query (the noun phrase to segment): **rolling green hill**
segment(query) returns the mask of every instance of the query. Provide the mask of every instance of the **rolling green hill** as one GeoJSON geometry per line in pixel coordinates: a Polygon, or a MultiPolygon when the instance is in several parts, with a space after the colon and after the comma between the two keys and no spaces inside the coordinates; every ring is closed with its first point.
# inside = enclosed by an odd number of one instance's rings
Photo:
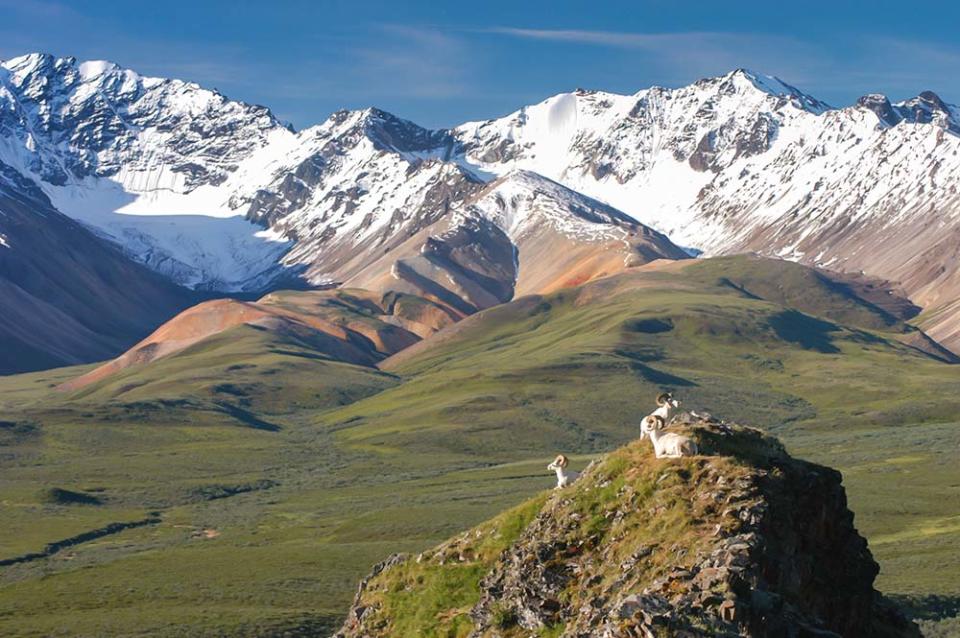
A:
{"type": "Polygon", "coordinates": [[[282,630],[321,633],[339,625],[360,577],[375,563],[395,551],[420,551],[552,485],[544,464],[557,452],[571,453],[579,465],[636,437],[638,424],[661,388],[673,389],[686,407],[776,432],[794,454],[841,469],[857,521],[881,566],[878,589],[924,607],[924,595],[957,600],[960,522],[950,504],[960,496],[960,471],[954,459],[960,439],[960,368],[903,341],[911,331],[903,317],[803,268],[750,257],[698,261],[686,268],[650,267],[541,297],[525,297],[474,315],[371,368],[333,360],[300,336],[242,325],[87,390],[64,394],[53,388],[90,367],[0,378],[0,561],[44,552],[45,546],[106,528],[110,533],[54,547],[50,555],[0,567],[0,634],[47,635],[68,626],[74,634],[167,635],[272,635],[282,630]],[[51,499],[54,489],[96,499],[51,499]],[[110,523],[143,523],[113,531],[110,523]]]}

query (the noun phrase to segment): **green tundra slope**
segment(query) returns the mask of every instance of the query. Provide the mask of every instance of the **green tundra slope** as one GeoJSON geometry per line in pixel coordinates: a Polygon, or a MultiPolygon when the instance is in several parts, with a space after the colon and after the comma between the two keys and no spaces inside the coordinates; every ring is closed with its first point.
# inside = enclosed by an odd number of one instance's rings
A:
{"type": "Polygon", "coordinates": [[[579,465],[636,437],[638,421],[661,388],[672,388],[688,407],[774,431],[795,455],[842,469],[852,510],[882,569],[876,586],[887,594],[909,596],[923,613],[928,595],[944,608],[960,597],[960,521],[951,505],[960,495],[960,471],[954,455],[960,441],[960,369],[917,340],[897,308],[865,300],[849,288],[766,259],[701,260],[684,269],[651,267],[542,297],[526,297],[475,315],[383,362],[380,370],[336,361],[298,337],[241,325],[96,388],[63,394],[53,388],[90,367],[0,378],[0,561],[29,556],[56,542],[49,555],[0,566],[0,634],[10,635],[134,635],[273,635],[282,630],[322,634],[339,626],[359,579],[377,562],[396,550],[418,552],[552,485],[544,464],[557,452],[571,453],[579,465]],[[139,523],[119,530],[110,523],[139,523]]]}

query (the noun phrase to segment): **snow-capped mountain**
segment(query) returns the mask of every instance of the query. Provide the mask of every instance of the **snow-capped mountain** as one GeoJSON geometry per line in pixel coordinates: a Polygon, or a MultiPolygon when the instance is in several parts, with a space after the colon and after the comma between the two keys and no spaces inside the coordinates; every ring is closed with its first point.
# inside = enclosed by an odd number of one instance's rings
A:
{"type": "Polygon", "coordinates": [[[858,270],[899,281],[917,303],[931,308],[960,297],[956,242],[960,227],[960,110],[930,92],[896,103],[872,94],[845,108],[834,108],[777,79],[742,70],[675,89],[653,87],[629,96],[577,89],[500,118],[435,132],[377,109],[336,112],[321,124],[296,133],[263,108],[232,101],[194,84],[143,77],[108,63],[31,55],[0,63],[0,160],[42,190],[56,208],[119,244],[131,257],[191,287],[221,290],[263,290],[300,278],[310,285],[348,284],[373,289],[402,289],[442,298],[464,313],[524,293],[566,284],[660,257],[681,256],[669,240],[707,254],[754,251],[843,270],[858,270]]]}
{"type": "MultiPolygon", "coordinates": [[[[934,164],[954,171],[959,108],[947,106],[931,92],[893,106],[883,96],[869,96],[852,108],[834,109],[778,80],[739,70],[724,77],[704,80],[680,89],[651,88],[630,96],[584,91],[559,95],[500,119],[467,124],[454,130],[467,163],[497,174],[518,168],[537,172],[611,204],[662,231],[676,241],[712,253],[740,249],[757,230],[798,223],[805,231],[823,223],[823,212],[848,210],[853,193],[865,200],[859,215],[887,216],[878,206],[900,187],[910,190],[925,181],[929,187],[923,200],[949,193],[923,178],[934,164]]],[[[816,257],[822,264],[847,255],[822,255],[781,236],[775,250],[785,257],[816,257]]]]}
{"type": "Polygon", "coordinates": [[[144,77],[106,62],[78,62],[74,59],[32,54],[0,63],[0,161],[36,182],[57,209],[119,244],[136,259],[184,284],[215,289],[237,289],[263,287],[278,274],[277,259],[287,244],[258,226],[244,221],[223,205],[220,188],[254,152],[295,137],[267,109],[228,100],[219,94],[182,81],[144,77]]]}
{"type": "Polygon", "coordinates": [[[784,128],[797,128],[798,122],[817,118],[830,107],[779,81],[740,70],[721,78],[707,79],[679,89],[648,88],[630,96],[583,90],[556,96],[497,120],[465,124],[454,130],[466,162],[488,172],[500,173],[518,168],[534,171],[609,203],[695,247],[703,248],[703,229],[691,227],[698,214],[692,205],[700,191],[717,173],[730,164],[768,153],[784,128]]]}
{"type": "Polygon", "coordinates": [[[346,280],[345,285],[373,290],[394,290],[438,298],[465,314],[503,302],[518,295],[549,292],[661,258],[682,259],[689,256],[662,235],[614,209],[534,173],[515,171],[477,189],[433,222],[423,226],[389,249],[357,253],[355,259],[363,268],[346,280]]]}
{"type": "MultiPolygon", "coordinates": [[[[324,123],[297,133],[282,125],[266,109],[232,101],[192,83],[143,77],[106,62],[86,62],[35,54],[0,64],[0,159],[38,185],[58,209],[121,245],[130,256],[188,286],[218,290],[260,290],[277,286],[300,273],[312,285],[340,284],[362,273],[365,282],[395,270],[393,250],[447,217],[469,226],[478,223],[474,215],[452,212],[485,187],[485,180],[452,157],[459,143],[449,131],[430,131],[377,109],[335,113],[324,123]],[[383,267],[378,271],[370,267],[373,260],[383,267]]],[[[516,247],[508,242],[501,256],[513,277],[516,247]]],[[[464,308],[482,307],[502,298],[500,293],[468,304],[464,308]]],[[[437,232],[456,232],[455,224],[442,223],[437,232]]],[[[479,235],[503,233],[489,224],[479,235]]],[[[488,238],[464,231],[477,242],[488,238]]],[[[514,281],[504,283],[512,295],[514,281]]],[[[596,223],[611,223],[601,216],[596,223]]]]}
{"type": "MultiPolygon", "coordinates": [[[[583,91],[559,95],[500,119],[467,124],[454,130],[463,162],[479,170],[499,174],[519,168],[534,171],[612,205],[669,236],[674,242],[711,254],[752,251],[839,270],[860,271],[899,282],[916,303],[933,309],[960,296],[960,111],[931,92],[894,104],[882,96],[868,95],[849,108],[834,109],[776,79],[740,70],[723,77],[703,80],[681,89],[650,88],[629,96],[583,91]]],[[[952,312],[939,314],[925,326],[935,335],[960,347],[960,322],[952,312]]]]}

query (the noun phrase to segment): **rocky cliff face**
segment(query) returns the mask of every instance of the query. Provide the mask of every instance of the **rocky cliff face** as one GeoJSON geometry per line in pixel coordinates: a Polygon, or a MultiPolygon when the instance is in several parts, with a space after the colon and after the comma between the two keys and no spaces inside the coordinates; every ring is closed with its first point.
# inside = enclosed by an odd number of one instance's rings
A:
{"type": "Polygon", "coordinates": [[[416,557],[395,556],[379,566],[360,586],[354,605],[338,637],[419,635],[496,636],[828,636],[920,636],[919,631],[890,606],[872,586],[879,568],[855,528],[838,471],[791,458],[776,441],[756,430],[689,415],[674,430],[685,430],[699,441],[703,456],[679,460],[655,459],[648,442],[637,441],[591,464],[572,487],[551,492],[416,557]]]}

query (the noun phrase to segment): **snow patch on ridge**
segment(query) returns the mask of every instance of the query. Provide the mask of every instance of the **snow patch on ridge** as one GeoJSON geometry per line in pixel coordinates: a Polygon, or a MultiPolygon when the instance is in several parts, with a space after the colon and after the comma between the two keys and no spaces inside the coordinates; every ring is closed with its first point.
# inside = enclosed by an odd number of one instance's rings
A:
{"type": "MultiPolygon", "coordinates": [[[[473,200],[468,201],[464,209],[481,215],[501,228],[515,244],[528,235],[538,232],[544,223],[565,236],[587,242],[619,240],[626,236],[628,227],[633,226],[635,222],[614,208],[569,189],[536,173],[517,170],[493,182],[473,200]]],[[[455,217],[451,225],[459,223],[455,217]]]]}

